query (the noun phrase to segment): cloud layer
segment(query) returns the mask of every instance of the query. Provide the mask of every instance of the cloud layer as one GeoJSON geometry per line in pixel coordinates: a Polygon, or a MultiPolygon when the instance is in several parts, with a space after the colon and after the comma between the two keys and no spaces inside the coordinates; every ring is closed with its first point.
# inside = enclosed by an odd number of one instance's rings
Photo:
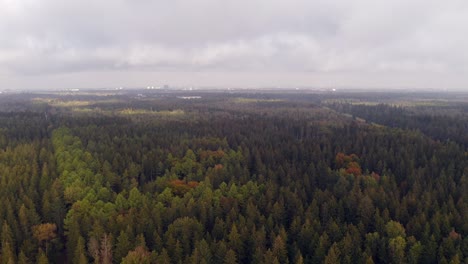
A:
{"type": "Polygon", "coordinates": [[[150,82],[171,82],[175,84],[241,86],[272,86],[276,85],[373,87],[460,88],[468,87],[468,56],[464,48],[468,46],[468,2],[459,0],[450,1],[420,0],[407,1],[361,0],[354,1],[338,0],[283,0],[200,0],[196,1],[186,0],[98,0],[63,1],[57,0],[0,0],[0,88],[28,88],[34,86],[58,88],[62,86],[85,87],[119,86],[124,85],[132,86],[145,85],[150,82]]]}

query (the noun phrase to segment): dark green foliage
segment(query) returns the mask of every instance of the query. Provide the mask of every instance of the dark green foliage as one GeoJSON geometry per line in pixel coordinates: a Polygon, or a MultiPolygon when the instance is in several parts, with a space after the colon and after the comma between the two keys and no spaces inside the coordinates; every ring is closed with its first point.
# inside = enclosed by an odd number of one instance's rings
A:
{"type": "Polygon", "coordinates": [[[442,107],[397,107],[386,105],[360,105],[323,100],[334,99],[331,95],[258,94],[228,95],[207,92],[201,101],[184,101],[171,96],[142,100],[116,96],[107,101],[92,96],[72,97],[53,95],[41,106],[25,101],[15,107],[16,111],[0,113],[0,242],[2,263],[173,263],[462,263],[468,259],[468,178],[467,105],[460,103],[442,107]],[[91,111],[65,105],[85,99],[91,111]],[[320,100],[332,109],[319,105],[320,100]],[[341,114],[350,113],[354,118],[341,114]]]}

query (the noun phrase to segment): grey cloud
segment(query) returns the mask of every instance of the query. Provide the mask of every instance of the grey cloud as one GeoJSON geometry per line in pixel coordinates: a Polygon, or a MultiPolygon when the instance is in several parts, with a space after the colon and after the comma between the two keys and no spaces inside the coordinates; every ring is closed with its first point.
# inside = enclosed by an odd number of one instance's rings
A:
{"type": "MultiPolygon", "coordinates": [[[[202,73],[223,76],[228,83],[233,79],[225,76],[246,76],[239,85],[277,83],[282,76],[290,83],[304,85],[366,85],[378,85],[377,76],[384,84],[426,86],[444,82],[442,78],[452,78],[450,85],[460,87],[468,84],[463,77],[468,71],[468,59],[464,49],[467,45],[468,3],[460,0],[439,1],[371,0],[346,1],[266,0],[201,0],[197,1],[183,0],[164,1],[134,0],[67,1],[53,0],[0,0],[0,75],[8,77],[0,80],[1,86],[22,84],[21,77],[46,83],[51,76],[85,74],[97,76],[103,71],[107,77],[114,71],[121,79],[128,74],[128,83],[137,83],[132,76],[136,74],[146,81],[157,75],[163,77],[166,71],[169,80],[179,71],[181,78],[187,78],[194,82],[209,83],[202,73]]],[[[96,76],[94,86],[99,86],[104,81],[96,76]]]]}

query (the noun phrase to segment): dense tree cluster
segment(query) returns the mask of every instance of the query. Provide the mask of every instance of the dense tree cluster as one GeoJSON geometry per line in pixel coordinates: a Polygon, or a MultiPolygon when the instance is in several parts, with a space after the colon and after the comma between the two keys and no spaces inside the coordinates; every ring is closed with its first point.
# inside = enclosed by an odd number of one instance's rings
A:
{"type": "Polygon", "coordinates": [[[463,104],[459,105],[455,105],[429,106],[422,106],[407,108],[399,106],[393,106],[385,104],[380,104],[373,106],[362,104],[351,104],[330,104],[333,108],[339,111],[351,114],[357,117],[363,118],[367,121],[389,126],[412,130],[418,130],[435,139],[444,141],[448,140],[452,140],[467,147],[468,137],[468,106],[463,104]]]}
{"type": "Polygon", "coordinates": [[[191,102],[161,99],[141,102],[140,109],[152,109],[129,114],[120,112],[121,108],[138,108],[138,102],[94,104],[103,111],[86,113],[50,106],[38,108],[32,103],[29,111],[0,113],[0,263],[299,263],[463,263],[468,261],[468,157],[466,136],[452,132],[467,129],[456,120],[466,120],[466,114],[449,115],[451,122],[443,122],[441,115],[433,116],[430,122],[417,123],[428,113],[387,106],[357,106],[335,103],[332,109],[289,96],[278,101],[244,101],[225,99],[220,103],[218,94],[211,101],[191,102]],[[349,113],[372,122],[363,122],[340,113],[349,113]],[[441,134],[434,130],[440,121],[445,127],[441,134]],[[392,127],[388,122],[396,117],[400,120],[392,127]],[[177,115],[170,115],[174,109],[180,109],[177,115]],[[443,135],[450,136],[451,140],[442,140],[443,135]]]}

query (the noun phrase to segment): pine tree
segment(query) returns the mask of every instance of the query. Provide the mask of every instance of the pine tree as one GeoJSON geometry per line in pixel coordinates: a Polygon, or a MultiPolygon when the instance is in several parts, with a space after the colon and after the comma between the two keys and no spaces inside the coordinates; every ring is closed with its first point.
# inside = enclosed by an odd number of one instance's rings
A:
{"type": "Polygon", "coordinates": [[[169,255],[166,249],[165,248],[160,252],[162,253],[158,256],[157,261],[157,263],[164,264],[170,264],[171,262],[171,260],[169,255]]]}
{"type": "Polygon", "coordinates": [[[29,259],[27,257],[22,250],[21,252],[20,250],[20,254],[18,256],[18,264],[26,264],[30,263],[29,259]]]}
{"type": "Polygon", "coordinates": [[[340,251],[336,243],[334,243],[329,250],[327,255],[325,258],[324,262],[325,264],[329,264],[340,263],[340,251]]]}
{"type": "Polygon", "coordinates": [[[279,263],[289,263],[287,253],[288,253],[287,250],[286,245],[282,238],[279,235],[275,238],[272,251],[274,256],[281,262],[279,263]]]}
{"type": "Polygon", "coordinates": [[[76,248],[74,254],[73,264],[83,264],[88,263],[88,261],[86,257],[85,243],[84,238],[80,236],[78,239],[76,248]]]}
{"type": "Polygon", "coordinates": [[[224,259],[224,264],[235,264],[239,263],[237,261],[236,253],[231,249],[229,249],[226,254],[226,255],[224,259]]]}
{"type": "Polygon", "coordinates": [[[294,263],[297,264],[304,264],[304,260],[302,255],[299,250],[296,255],[294,263]]]}
{"type": "Polygon", "coordinates": [[[231,228],[231,230],[228,236],[229,242],[229,247],[237,252],[237,253],[241,251],[242,243],[240,236],[240,235],[236,226],[236,224],[233,224],[231,228]]]}
{"type": "Polygon", "coordinates": [[[120,262],[124,256],[125,257],[132,248],[129,238],[126,232],[122,230],[120,233],[120,234],[117,239],[117,242],[114,254],[115,258],[114,258],[117,263],[121,263],[120,262]]]}
{"type": "Polygon", "coordinates": [[[15,263],[14,245],[13,240],[13,236],[10,227],[7,223],[6,220],[3,224],[2,228],[1,239],[1,262],[2,264],[6,264],[15,263]]]}
{"type": "Polygon", "coordinates": [[[37,262],[35,263],[40,264],[48,264],[49,262],[49,261],[45,253],[41,250],[40,250],[37,258],[37,262]]]}

